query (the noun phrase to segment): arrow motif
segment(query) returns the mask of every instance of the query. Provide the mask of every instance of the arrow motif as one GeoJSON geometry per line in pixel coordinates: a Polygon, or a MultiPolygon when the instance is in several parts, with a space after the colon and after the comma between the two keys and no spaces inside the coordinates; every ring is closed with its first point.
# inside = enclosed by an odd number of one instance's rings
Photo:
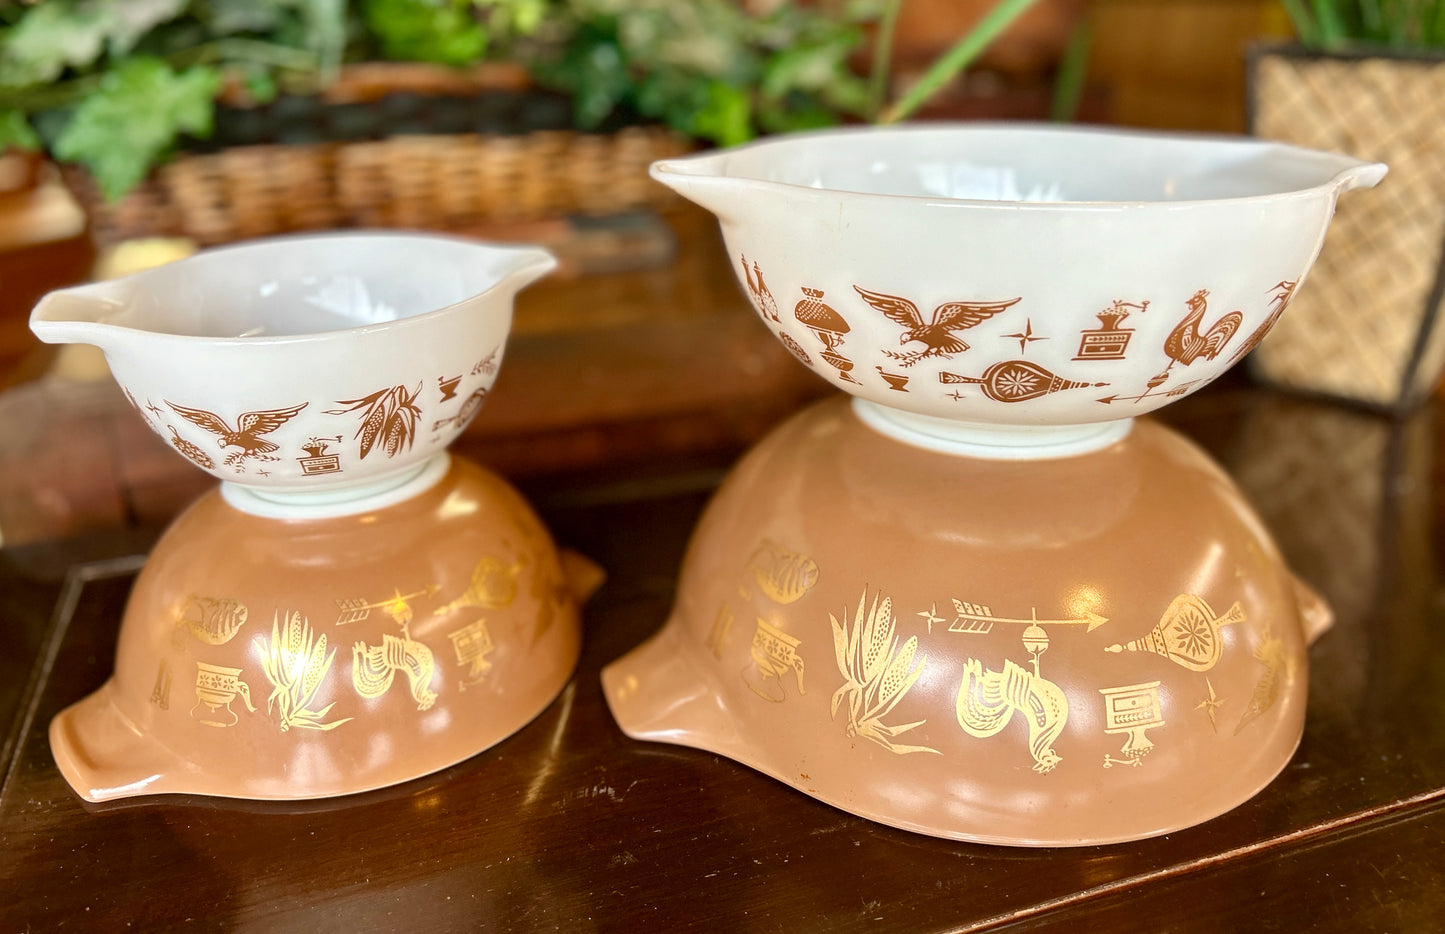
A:
{"type": "Polygon", "coordinates": [[[988,606],[963,602],[955,598],[953,602],[957,617],[949,626],[949,632],[973,634],[988,634],[995,624],[1009,624],[1030,626],[1067,625],[1084,625],[1087,632],[1091,632],[1108,622],[1107,618],[1088,611],[1076,618],[1054,619],[1037,619],[1036,608],[1031,608],[1031,618],[1013,618],[995,617],[988,606]]]}
{"type": "Polygon", "coordinates": [[[422,590],[403,595],[398,590],[393,597],[380,601],[368,602],[365,598],[339,599],[334,600],[340,612],[334,625],[345,625],[366,620],[373,609],[385,609],[395,617],[400,613],[409,620],[411,613],[408,601],[431,596],[437,592],[439,585],[433,584],[422,590]]]}
{"type": "Polygon", "coordinates": [[[1111,404],[1117,401],[1131,401],[1135,403],[1147,399],[1162,396],[1168,398],[1176,398],[1186,394],[1196,387],[1200,380],[1192,380],[1181,383],[1164,392],[1153,392],[1157,387],[1162,384],[1163,380],[1159,379],[1159,373],[1149,381],[1148,387],[1143,393],[1136,395],[1112,395],[1095,400],[1104,404],[1111,404]]]}

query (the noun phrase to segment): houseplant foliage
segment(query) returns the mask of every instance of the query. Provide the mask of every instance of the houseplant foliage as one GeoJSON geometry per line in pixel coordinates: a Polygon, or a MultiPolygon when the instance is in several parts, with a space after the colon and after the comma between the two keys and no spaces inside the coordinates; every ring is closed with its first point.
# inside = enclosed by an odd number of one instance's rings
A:
{"type": "Polygon", "coordinates": [[[1436,48],[1445,46],[1445,0],[1282,0],[1303,44],[1312,49],[1336,50],[1349,45],[1380,46],[1398,49],[1411,48],[1436,48]]]}
{"type": "Polygon", "coordinates": [[[806,6],[782,1],[755,15],[729,0],[258,0],[38,0],[28,4],[0,4],[0,147],[44,148],[58,159],[83,164],[111,199],[124,194],[187,138],[203,139],[211,132],[218,97],[266,102],[279,92],[308,93],[324,88],[346,63],[373,60],[412,61],[464,68],[491,60],[521,64],[540,85],[571,94],[579,128],[593,128],[621,113],[664,122],[695,138],[726,144],[742,142],[756,134],[823,125],[868,108],[868,84],[849,67],[849,59],[864,40],[863,25],[877,16],[888,0],[823,0],[806,6]]]}

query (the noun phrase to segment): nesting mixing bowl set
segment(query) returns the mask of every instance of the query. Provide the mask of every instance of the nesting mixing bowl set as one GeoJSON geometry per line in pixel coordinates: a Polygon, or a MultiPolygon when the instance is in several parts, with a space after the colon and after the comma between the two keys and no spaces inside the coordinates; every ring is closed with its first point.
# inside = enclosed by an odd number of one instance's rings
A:
{"type": "MultiPolygon", "coordinates": [[[[1144,838],[1198,823],[1245,801],[1284,768],[1303,733],[1308,643],[1330,624],[1329,609],[1293,574],[1235,484],[1188,439],[1141,416],[1207,385],[1260,342],[1307,276],[1340,192],[1377,183],[1384,166],[1252,140],[1000,125],[943,126],[813,132],[656,164],[653,176],[718,215],[731,262],[764,325],[805,365],[847,393],[810,407],[772,432],[738,464],[705,512],[686,555],[673,612],[658,633],[603,671],[606,702],[628,736],[712,750],[867,819],[946,838],[1019,845],[1078,845],[1144,838]]],[[[504,481],[444,450],[479,411],[501,363],[516,292],[552,268],[545,252],[422,235],[364,233],[271,240],[217,250],[122,280],[51,293],[30,319],[43,341],[97,343],[140,416],[182,455],[223,481],[173,522],[137,580],[122,623],[113,678],[51,723],[51,747],[65,779],[87,800],[173,792],[275,800],[343,795],[404,781],[475,755],[526,725],[566,684],[579,654],[581,584],[527,504],[504,481]]]]}

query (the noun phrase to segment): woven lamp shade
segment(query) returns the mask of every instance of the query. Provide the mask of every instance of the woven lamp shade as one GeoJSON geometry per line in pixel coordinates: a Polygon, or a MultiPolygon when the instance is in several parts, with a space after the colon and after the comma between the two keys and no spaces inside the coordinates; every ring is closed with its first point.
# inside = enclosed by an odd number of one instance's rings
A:
{"type": "Polygon", "coordinates": [[[1375,193],[1341,202],[1316,266],[1268,337],[1249,359],[1253,373],[1268,383],[1392,409],[1408,407],[1433,390],[1445,365],[1445,330],[1436,325],[1445,283],[1441,273],[1445,236],[1445,59],[1327,56],[1267,48],[1251,57],[1252,129],[1256,136],[1387,163],[1391,173],[1375,193]]]}

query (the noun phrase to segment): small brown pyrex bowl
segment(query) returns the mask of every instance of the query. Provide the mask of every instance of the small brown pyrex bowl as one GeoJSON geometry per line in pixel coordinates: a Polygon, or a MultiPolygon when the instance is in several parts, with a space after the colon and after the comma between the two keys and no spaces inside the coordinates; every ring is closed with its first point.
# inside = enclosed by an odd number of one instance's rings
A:
{"type": "Polygon", "coordinates": [[[604,688],[614,715],[629,737],[695,746],[731,757],[851,813],[905,829],[954,839],[1022,845],[1084,845],[1145,838],[1199,823],[1248,799],[1285,767],[1303,732],[1308,641],[1329,625],[1329,610],[1295,580],[1237,487],[1198,447],[1158,424],[1142,419],[1124,439],[1096,452],[1067,458],[1010,462],[944,455],[896,442],[866,427],[843,400],[819,404],[782,426],[743,460],[711,503],[689,547],[672,616],[658,635],[604,671],[604,688]]]}
{"type": "Polygon", "coordinates": [[[121,627],[114,675],[99,691],[60,713],[49,727],[52,750],[65,779],[87,801],[174,792],[257,799],[306,799],[365,791],[427,774],[473,756],[524,726],[555,697],[576,665],[580,642],[577,602],[547,530],[517,493],[494,474],[454,457],[439,482],[403,502],[351,515],[311,519],[264,518],[235,509],[215,490],[191,506],[164,534],[134,586],[121,627]]]}

